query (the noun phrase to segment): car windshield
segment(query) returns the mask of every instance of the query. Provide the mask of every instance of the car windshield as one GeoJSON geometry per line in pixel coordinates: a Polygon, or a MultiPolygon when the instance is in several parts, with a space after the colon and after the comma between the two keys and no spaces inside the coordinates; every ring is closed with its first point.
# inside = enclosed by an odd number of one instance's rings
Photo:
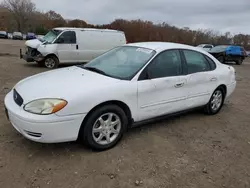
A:
{"type": "Polygon", "coordinates": [[[210,51],[211,52],[218,52],[225,51],[228,46],[226,45],[220,45],[222,46],[217,46],[212,48],[210,51]]]}
{"type": "Polygon", "coordinates": [[[124,80],[131,80],[138,71],[153,57],[156,52],[153,50],[145,48],[130,46],[122,46],[113,49],[100,56],[81,67],[85,69],[99,73],[108,76],[124,80]]]}
{"type": "Polygon", "coordinates": [[[52,30],[48,32],[44,37],[43,37],[39,39],[43,42],[52,43],[56,38],[62,31],[60,30],[52,30]]]}

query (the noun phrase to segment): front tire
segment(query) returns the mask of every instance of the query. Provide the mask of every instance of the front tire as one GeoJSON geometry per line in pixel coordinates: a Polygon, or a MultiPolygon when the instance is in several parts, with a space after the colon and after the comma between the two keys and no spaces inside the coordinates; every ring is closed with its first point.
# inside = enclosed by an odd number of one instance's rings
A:
{"type": "Polygon", "coordinates": [[[208,103],[205,107],[204,110],[206,114],[210,115],[214,115],[218,113],[221,109],[224,103],[225,95],[225,90],[224,92],[223,88],[220,87],[216,89],[212,95],[209,102],[208,103]]]}
{"type": "Polygon", "coordinates": [[[128,122],[128,118],[127,118],[125,113],[119,106],[113,105],[106,105],[108,106],[103,106],[95,110],[91,113],[87,119],[87,120],[82,126],[79,135],[79,140],[91,148],[95,150],[100,150],[100,151],[109,149],[113,147],[119,142],[127,128],[128,122]]]}
{"type": "Polygon", "coordinates": [[[51,69],[56,69],[59,65],[59,61],[57,57],[52,55],[47,57],[46,57],[44,61],[44,64],[46,68],[51,69]]]}

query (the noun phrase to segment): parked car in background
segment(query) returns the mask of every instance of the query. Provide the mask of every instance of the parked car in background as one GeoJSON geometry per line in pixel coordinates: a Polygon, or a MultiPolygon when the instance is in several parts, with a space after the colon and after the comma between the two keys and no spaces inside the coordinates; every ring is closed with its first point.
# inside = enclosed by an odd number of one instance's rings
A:
{"type": "Polygon", "coordinates": [[[214,47],[213,45],[209,44],[201,44],[196,47],[200,48],[204,49],[202,50],[208,51],[214,47]]]}
{"type": "Polygon", "coordinates": [[[8,39],[12,39],[13,38],[13,34],[12,33],[8,33],[8,39]]]}
{"type": "Polygon", "coordinates": [[[0,31],[0,38],[4,39],[8,39],[8,33],[5,31],[0,31]]]}
{"type": "Polygon", "coordinates": [[[23,34],[23,40],[26,40],[26,34],[23,34]]]}
{"type": "Polygon", "coordinates": [[[209,51],[209,53],[213,55],[215,57],[222,63],[231,62],[229,61],[234,61],[237,65],[241,65],[246,57],[247,57],[247,54],[244,48],[240,46],[228,45],[218,45],[220,46],[216,46],[209,51]]]}
{"type": "MultiPolygon", "coordinates": [[[[180,44],[159,42],[146,42],[130,44],[114,48],[84,65],[74,66],[46,72],[27,78],[17,83],[4,100],[7,116],[17,131],[30,140],[43,143],[54,143],[80,140],[92,148],[99,150],[104,150],[115,146],[129,127],[135,126],[163,116],[178,113],[198,107],[202,107],[207,114],[212,115],[217,114],[221,109],[226,98],[230,96],[236,87],[235,70],[232,66],[221,64],[218,60],[208,53],[195,47],[180,44]]],[[[100,37],[96,36],[97,42],[100,37]]],[[[114,40],[117,37],[112,35],[114,40]]],[[[90,46],[93,43],[86,43],[90,46]]]]}
{"type": "Polygon", "coordinates": [[[55,28],[49,32],[42,38],[36,40],[26,41],[25,45],[28,46],[24,56],[21,51],[20,57],[24,59],[28,62],[36,61],[37,63],[50,69],[57,68],[60,63],[78,63],[87,62],[91,60],[105,52],[115,47],[120,46],[126,43],[126,38],[124,32],[119,31],[115,30],[103,29],[74,28],[73,28],[55,28]]]}
{"type": "Polygon", "coordinates": [[[46,35],[37,35],[37,40],[38,38],[41,42],[43,39],[43,37],[46,35]]]}
{"type": "Polygon", "coordinates": [[[13,34],[12,39],[15,40],[23,40],[23,34],[20,32],[13,32],[13,34]]]}
{"type": "Polygon", "coordinates": [[[26,38],[26,40],[29,40],[36,39],[36,35],[33,33],[27,33],[26,38]]]}

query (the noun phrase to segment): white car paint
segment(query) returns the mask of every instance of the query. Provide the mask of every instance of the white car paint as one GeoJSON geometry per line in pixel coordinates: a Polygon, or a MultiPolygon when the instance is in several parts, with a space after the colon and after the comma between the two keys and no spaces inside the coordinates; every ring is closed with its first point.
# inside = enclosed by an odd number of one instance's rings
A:
{"type": "Polygon", "coordinates": [[[156,51],[156,54],[140,70],[131,80],[123,80],[109,77],[74,66],[46,72],[29,77],[17,83],[11,91],[6,96],[4,102],[8,111],[10,122],[22,135],[31,140],[44,143],[52,143],[70,141],[76,140],[82,123],[88,113],[99,104],[109,101],[120,101],[127,105],[130,110],[134,122],[138,122],[163,115],[180,111],[200,106],[206,105],[215,89],[222,84],[227,87],[227,93],[226,97],[230,97],[236,86],[235,75],[235,71],[233,67],[222,64],[210,54],[201,49],[185,45],[171,43],[151,42],[128,44],[124,46],[132,46],[140,48],[148,48],[156,51]],[[215,63],[217,68],[213,71],[190,74],[174,77],[168,77],[157,79],[138,81],[140,75],[144,69],[157,55],[166,50],[172,49],[186,49],[195,51],[203,54],[212,59],[215,63]],[[30,113],[24,110],[24,105],[34,100],[43,98],[57,98],[66,100],[68,103],[62,110],[50,115],[39,115],[30,113]],[[13,89],[16,89],[22,97],[24,101],[20,108],[14,101],[13,96],[13,89]],[[39,137],[30,136],[27,131],[43,134],[39,137]],[[180,88],[175,86],[181,84],[180,88]]]}
{"type": "Polygon", "coordinates": [[[39,40],[40,39],[31,40],[26,42],[25,45],[34,49],[37,49],[41,53],[43,57],[50,55],[54,55],[58,58],[60,63],[68,63],[87,62],[91,60],[105,52],[115,47],[120,46],[126,44],[126,38],[124,32],[115,30],[105,29],[78,28],[54,28],[53,31],[58,31],[62,32],[51,41],[46,43],[46,41],[40,42],[44,39],[45,41],[49,33],[39,40]],[[58,39],[68,31],[74,32],[76,36],[76,42],[68,43],[58,43],[58,39]]]}
{"type": "Polygon", "coordinates": [[[37,39],[32,39],[34,40],[27,40],[25,43],[26,46],[29,47],[36,49],[43,43],[41,41],[37,39]]]}

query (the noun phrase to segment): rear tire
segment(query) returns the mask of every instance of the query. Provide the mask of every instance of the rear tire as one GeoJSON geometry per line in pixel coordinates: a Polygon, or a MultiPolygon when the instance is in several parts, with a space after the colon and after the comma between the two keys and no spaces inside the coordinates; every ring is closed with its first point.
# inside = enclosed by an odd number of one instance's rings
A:
{"type": "Polygon", "coordinates": [[[124,132],[127,130],[128,122],[128,118],[127,118],[125,113],[119,106],[115,105],[108,105],[95,109],[87,118],[87,119],[82,126],[78,136],[80,141],[84,144],[85,144],[92,149],[101,151],[109,149],[113,147],[120,141],[123,136],[124,132]]]}
{"type": "Polygon", "coordinates": [[[220,56],[217,58],[221,63],[225,63],[225,60],[223,56],[220,56]]]}
{"type": "Polygon", "coordinates": [[[59,65],[59,61],[57,57],[53,55],[49,55],[51,56],[46,57],[44,61],[44,64],[46,68],[51,69],[56,69],[59,65]]]}
{"type": "Polygon", "coordinates": [[[241,65],[243,63],[243,59],[241,57],[240,59],[235,61],[237,65],[241,65]]]}
{"type": "Polygon", "coordinates": [[[221,109],[224,103],[225,96],[226,94],[223,88],[221,87],[220,87],[216,89],[212,95],[207,105],[205,106],[204,111],[206,114],[210,115],[214,115],[218,113],[221,109]]]}

